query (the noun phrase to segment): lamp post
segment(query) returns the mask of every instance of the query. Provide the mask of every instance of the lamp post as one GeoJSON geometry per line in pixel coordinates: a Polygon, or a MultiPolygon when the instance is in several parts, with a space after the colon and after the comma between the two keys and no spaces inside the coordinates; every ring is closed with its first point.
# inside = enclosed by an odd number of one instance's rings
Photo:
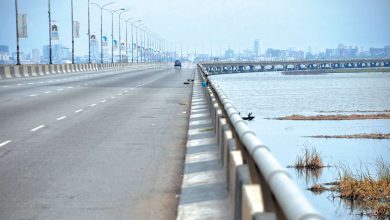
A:
{"type": "Polygon", "coordinates": [[[134,36],[133,32],[134,33],[133,29],[135,25],[134,24],[138,22],[142,22],[142,20],[138,20],[136,21],[135,21],[131,23],[132,27],[132,48],[131,46],[132,54],[132,64],[134,61],[134,52],[133,54],[134,48],[134,36]]]}
{"type": "Polygon", "coordinates": [[[128,64],[128,23],[131,23],[129,22],[135,18],[133,17],[125,20],[126,26],[126,48],[125,46],[126,52],[126,60],[128,64]]]}
{"type": "Polygon", "coordinates": [[[71,30],[72,34],[72,64],[74,64],[74,26],[73,22],[74,24],[73,9],[73,0],[71,0],[71,22],[72,32],[71,30]]]}
{"type": "Polygon", "coordinates": [[[126,9],[122,9],[124,10],[120,10],[122,11],[118,13],[119,19],[119,62],[122,63],[122,59],[121,44],[121,17],[122,13],[126,12],[126,9]]]}
{"type": "Polygon", "coordinates": [[[18,15],[18,0],[15,0],[15,4],[16,20],[16,34],[17,46],[16,50],[17,48],[17,65],[20,65],[20,55],[19,38],[19,28],[18,24],[19,26],[18,15]]]}
{"type": "Polygon", "coordinates": [[[144,53],[143,53],[144,51],[143,50],[145,42],[144,41],[144,32],[143,34],[145,26],[144,24],[140,24],[138,27],[141,31],[140,38],[141,42],[140,43],[140,49],[141,49],[140,53],[141,57],[141,63],[143,62],[144,58],[144,53]]]}
{"type": "Polygon", "coordinates": [[[91,61],[91,47],[90,36],[91,38],[90,34],[91,36],[90,31],[90,0],[88,0],[88,62],[90,65],[91,61]]]}
{"type": "Polygon", "coordinates": [[[113,10],[105,9],[105,10],[110,12],[112,16],[112,33],[111,35],[112,39],[111,43],[112,41],[111,46],[112,46],[111,50],[112,48],[111,53],[112,51],[111,63],[114,63],[114,46],[113,48],[114,44],[113,45],[114,41],[114,21],[113,23],[114,17],[114,13],[117,13],[115,12],[126,10],[123,8],[115,10],[113,10]]]}
{"type": "Polygon", "coordinates": [[[102,36],[103,28],[103,18],[102,13],[106,6],[113,4],[115,2],[111,2],[101,6],[101,5],[91,2],[91,4],[95,5],[100,8],[101,25],[101,63],[103,63],[103,34],[102,36]]]}
{"type": "Polygon", "coordinates": [[[51,2],[52,1],[48,0],[48,11],[49,27],[49,64],[52,64],[52,39],[51,22],[51,2]]]}

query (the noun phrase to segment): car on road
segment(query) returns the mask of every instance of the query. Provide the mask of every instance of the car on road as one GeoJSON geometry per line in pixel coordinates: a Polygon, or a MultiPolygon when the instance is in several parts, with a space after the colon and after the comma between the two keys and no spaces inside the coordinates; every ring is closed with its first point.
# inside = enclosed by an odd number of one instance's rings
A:
{"type": "Polygon", "coordinates": [[[181,61],[179,60],[175,60],[174,67],[180,67],[181,69],[181,61]]]}

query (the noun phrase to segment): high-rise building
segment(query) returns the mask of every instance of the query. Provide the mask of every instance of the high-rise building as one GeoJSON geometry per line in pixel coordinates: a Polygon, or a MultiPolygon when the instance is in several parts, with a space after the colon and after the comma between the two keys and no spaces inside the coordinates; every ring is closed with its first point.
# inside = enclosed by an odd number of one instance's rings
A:
{"type": "MultiPolygon", "coordinates": [[[[98,42],[97,40],[91,40],[91,60],[95,61],[97,63],[99,60],[100,62],[100,53],[99,49],[98,42]]],[[[105,57],[107,57],[106,53],[108,53],[107,46],[106,48],[105,46],[106,50],[104,50],[105,57]]]]}
{"type": "Polygon", "coordinates": [[[257,56],[259,56],[259,50],[260,46],[259,43],[259,39],[255,39],[254,42],[253,49],[253,53],[257,56]]]}
{"type": "Polygon", "coordinates": [[[9,61],[9,47],[5,45],[0,45],[0,63],[5,63],[9,61]]]}
{"type": "Polygon", "coordinates": [[[40,58],[41,54],[39,49],[33,49],[31,55],[31,61],[35,63],[40,63],[40,58]]]}

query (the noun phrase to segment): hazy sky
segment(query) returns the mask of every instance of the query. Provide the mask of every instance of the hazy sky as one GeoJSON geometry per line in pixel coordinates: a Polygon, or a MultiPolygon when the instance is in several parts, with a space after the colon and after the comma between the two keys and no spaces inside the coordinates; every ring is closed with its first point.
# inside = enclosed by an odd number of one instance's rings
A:
{"type": "MultiPolygon", "coordinates": [[[[251,48],[256,37],[262,40],[264,49],[271,47],[276,48],[293,48],[306,50],[310,46],[315,50],[322,50],[327,47],[334,48],[340,43],[367,47],[374,46],[380,47],[390,44],[390,0],[113,0],[116,4],[110,5],[110,9],[126,8],[130,10],[122,18],[135,17],[144,21],[145,25],[171,43],[191,50],[196,47],[199,52],[209,51],[211,46],[214,50],[224,49],[230,46],[235,50],[251,48]]],[[[19,0],[20,13],[28,13],[28,39],[21,39],[21,50],[27,52],[34,48],[42,49],[42,45],[48,44],[48,31],[47,0],[19,0]]],[[[10,50],[15,52],[15,17],[14,0],[0,0],[0,44],[10,45],[10,50]]],[[[70,0],[52,0],[52,20],[56,20],[59,25],[60,43],[71,48],[70,0]]],[[[80,30],[81,38],[75,40],[76,48],[76,56],[87,53],[88,44],[87,31],[87,0],[74,0],[75,14],[75,20],[80,21],[80,30]]],[[[91,30],[100,34],[100,10],[91,4],[91,30]]],[[[111,34],[111,16],[108,12],[104,12],[104,33],[111,34]]],[[[114,35],[118,36],[118,15],[114,19],[114,35]]],[[[107,3],[112,0],[90,0],[100,4],[107,3]]],[[[122,21],[122,39],[125,38],[125,25],[122,21]]]]}

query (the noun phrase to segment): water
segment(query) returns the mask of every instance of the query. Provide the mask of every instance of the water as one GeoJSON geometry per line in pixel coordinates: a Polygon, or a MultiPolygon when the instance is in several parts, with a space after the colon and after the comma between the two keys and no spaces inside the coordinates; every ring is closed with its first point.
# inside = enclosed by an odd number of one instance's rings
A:
{"type": "MultiPolygon", "coordinates": [[[[284,75],[279,72],[269,72],[267,73],[254,73],[219,75],[209,77],[222,88],[243,116],[252,111],[257,118],[248,124],[257,135],[270,149],[283,166],[292,165],[304,148],[314,148],[320,152],[325,163],[334,166],[349,166],[353,171],[367,169],[375,174],[375,165],[378,158],[382,158],[386,163],[390,163],[390,140],[350,139],[324,139],[307,137],[314,135],[338,135],[368,133],[390,133],[390,120],[361,120],[339,121],[292,121],[274,120],[275,117],[286,116],[294,114],[308,115],[329,114],[370,114],[390,110],[390,73],[339,73],[320,75],[302,75],[298,76],[284,75]]],[[[369,217],[357,215],[363,211],[354,204],[349,204],[345,201],[333,198],[332,193],[328,192],[316,195],[306,189],[316,183],[323,183],[335,181],[338,177],[338,169],[333,167],[323,169],[320,175],[310,176],[298,173],[295,169],[289,169],[293,177],[310,201],[329,219],[369,219],[369,217]]]]}

